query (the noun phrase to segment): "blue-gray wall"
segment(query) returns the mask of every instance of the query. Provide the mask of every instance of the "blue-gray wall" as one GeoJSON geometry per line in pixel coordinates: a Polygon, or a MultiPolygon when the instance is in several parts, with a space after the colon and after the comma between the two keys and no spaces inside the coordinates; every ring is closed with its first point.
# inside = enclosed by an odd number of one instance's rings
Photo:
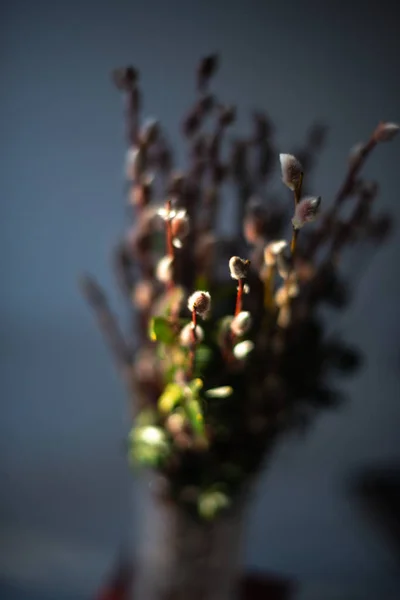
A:
{"type": "MultiPolygon", "coordinates": [[[[76,2],[3,0],[0,9],[0,196],[1,208],[0,257],[1,273],[0,318],[1,369],[0,438],[0,575],[16,575],[30,569],[45,581],[55,577],[72,581],[77,553],[61,549],[81,548],[82,586],[89,571],[94,582],[126,533],[130,507],[130,481],[121,444],[128,425],[123,390],[89,313],[76,289],[77,274],[86,268],[98,275],[116,302],[110,265],[110,249],[122,230],[124,219],[122,165],[124,148],[120,98],[109,82],[111,68],[129,61],[141,67],[148,115],[157,115],[174,136],[183,110],[192,102],[192,69],[201,55],[218,49],[224,58],[217,86],[229,101],[237,100],[242,114],[254,106],[268,109],[277,124],[281,152],[301,140],[313,119],[326,119],[331,127],[328,147],[321,157],[313,185],[324,198],[329,198],[343,175],[348,148],[367,135],[379,119],[400,120],[398,21],[391,2],[295,1],[274,2],[238,1],[96,1],[76,2]],[[48,566],[48,545],[62,557],[55,569],[48,566]]],[[[312,580],[341,581],[349,585],[366,578],[369,583],[392,579],[394,560],[348,499],[342,482],[352,469],[374,461],[399,458],[400,397],[397,390],[399,362],[398,324],[400,235],[399,230],[366,271],[353,306],[339,322],[349,340],[362,347],[369,364],[359,377],[345,386],[352,399],[342,410],[320,418],[317,426],[305,440],[283,444],[261,487],[248,544],[248,564],[312,580]]],[[[381,205],[400,216],[398,179],[400,140],[379,148],[368,165],[369,173],[381,181],[381,205]]]]}

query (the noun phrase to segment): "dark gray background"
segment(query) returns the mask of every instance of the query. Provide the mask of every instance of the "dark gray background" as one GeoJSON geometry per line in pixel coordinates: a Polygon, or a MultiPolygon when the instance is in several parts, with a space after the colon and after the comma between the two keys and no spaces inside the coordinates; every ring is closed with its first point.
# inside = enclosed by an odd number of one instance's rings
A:
{"type": "MultiPolygon", "coordinates": [[[[121,444],[128,425],[123,390],[87,308],[77,292],[76,277],[82,269],[96,273],[117,302],[110,265],[110,250],[124,227],[123,170],[124,146],[120,98],[109,82],[110,69],[130,61],[141,69],[148,116],[159,116],[176,142],[180,115],[193,99],[192,74],[199,56],[217,49],[224,59],[216,85],[226,99],[238,102],[243,129],[246,111],[254,107],[266,108],[277,123],[280,152],[301,141],[312,120],[325,118],[331,128],[328,147],[321,156],[314,179],[314,189],[328,201],[342,178],[349,148],[369,133],[379,119],[400,120],[399,69],[400,41],[396,11],[388,1],[350,2],[163,1],[65,2],[2,1],[0,17],[1,102],[0,121],[1,278],[0,309],[1,376],[0,457],[0,575],[50,585],[61,582],[79,589],[89,589],[101,578],[119,544],[130,528],[131,482],[121,444]]],[[[352,399],[341,411],[324,415],[306,440],[283,443],[258,493],[248,543],[247,564],[299,577],[305,581],[371,588],[380,583],[394,584],[394,559],[348,498],[343,482],[353,468],[400,457],[399,439],[400,407],[398,388],[399,350],[399,297],[398,264],[400,232],[375,257],[363,275],[355,302],[339,323],[348,340],[361,346],[369,364],[358,378],[343,385],[352,399]]],[[[381,181],[381,205],[399,217],[399,141],[379,147],[368,165],[368,173],[381,181]]]]}

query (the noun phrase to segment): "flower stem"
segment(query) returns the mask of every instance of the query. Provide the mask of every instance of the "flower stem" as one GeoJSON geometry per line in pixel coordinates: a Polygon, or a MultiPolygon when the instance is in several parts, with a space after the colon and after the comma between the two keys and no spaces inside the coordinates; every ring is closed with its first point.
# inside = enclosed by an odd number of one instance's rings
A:
{"type": "Polygon", "coordinates": [[[293,228],[292,234],[291,245],[290,247],[292,258],[295,254],[297,243],[297,241],[299,230],[295,228],[293,228]]]}
{"type": "Polygon", "coordinates": [[[172,230],[171,221],[169,217],[169,215],[171,211],[171,199],[168,199],[166,203],[167,216],[166,223],[166,235],[167,253],[169,257],[173,259],[174,257],[174,249],[172,241],[172,230]]]}
{"type": "Polygon", "coordinates": [[[242,300],[244,284],[243,279],[238,278],[238,282],[237,295],[235,311],[235,316],[236,316],[241,312],[242,308],[242,300]]]}
{"type": "MultiPolygon", "coordinates": [[[[303,174],[301,174],[300,180],[298,185],[295,189],[294,192],[294,197],[295,209],[299,203],[301,198],[303,179],[303,174]]],[[[293,227],[293,229],[290,249],[291,251],[292,258],[294,257],[297,245],[297,242],[299,230],[293,227]]]]}
{"type": "Polygon", "coordinates": [[[266,267],[266,272],[264,280],[264,306],[267,310],[273,308],[273,286],[275,269],[272,265],[266,267]]]}
{"type": "MultiPolygon", "coordinates": [[[[172,260],[172,269],[174,269],[174,249],[172,235],[172,229],[171,220],[169,217],[171,210],[172,203],[170,198],[166,202],[167,217],[165,221],[166,233],[166,248],[167,254],[172,260]]],[[[167,290],[171,290],[174,286],[174,276],[167,283],[167,290]]]]}
{"type": "Polygon", "coordinates": [[[192,311],[192,342],[190,348],[189,362],[188,379],[192,379],[194,371],[195,365],[195,353],[197,342],[197,336],[196,332],[197,322],[197,316],[196,311],[194,308],[192,311]]]}
{"type": "Polygon", "coordinates": [[[329,212],[325,213],[325,217],[321,220],[319,228],[311,239],[308,245],[307,252],[308,256],[313,257],[322,243],[332,234],[333,226],[336,221],[339,211],[342,205],[351,195],[359,172],[364,165],[367,159],[377,144],[376,138],[372,135],[368,141],[364,145],[361,149],[356,160],[352,164],[348,170],[344,180],[336,195],[333,205],[329,212]]]}

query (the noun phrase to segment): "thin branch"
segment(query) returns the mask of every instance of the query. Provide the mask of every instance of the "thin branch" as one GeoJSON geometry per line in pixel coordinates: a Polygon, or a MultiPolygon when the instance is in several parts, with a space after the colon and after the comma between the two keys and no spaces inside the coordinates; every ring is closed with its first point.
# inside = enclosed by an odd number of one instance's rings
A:
{"type": "Polygon", "coordinates": [[[79,284],[83,295],[96,316],[99,327],[114,357],[117,366],[125,380],[128,380],[129,387],[133,387],[130,376],[131,371],[133,355],[127,344],[115,318],[108,304],[105,294],[95,279],[88,275],[84,275],[80,280],[79,284]]]}
{"type": "Polygon", "coordinates": [[[195,367],[196,347],[198,341],[196,329],[197,325],[197,316],[196,311],[194,308],[192,311],[192,325],[191,332],[192,338],[190,347],[189,360],[189,364],[188,379],[191,379],[193,376],[195,367]]]}
{"type": "Polygon", "coordinates": [[[237,296],[236,301],[235,312],[235,316],[237,316],[242,310],[242,300],[244,288],[244,282],[242,278],[239,278],[238,281],[237,296]]]}
{"type": "Polygon", "coordinates": [[[368,141],[362,146],[357,155],[353,160],[350,166],[346,176],[342,184],[337,193],[331,210],[327,212],[321,222],[319,229],[311,239],[307,252],[312,258],[322,242],[326,240],[326,236],[333,224],[342,204],[351,196],[358,175],[370,154],[377,144],[374,132],[368,141]]]}

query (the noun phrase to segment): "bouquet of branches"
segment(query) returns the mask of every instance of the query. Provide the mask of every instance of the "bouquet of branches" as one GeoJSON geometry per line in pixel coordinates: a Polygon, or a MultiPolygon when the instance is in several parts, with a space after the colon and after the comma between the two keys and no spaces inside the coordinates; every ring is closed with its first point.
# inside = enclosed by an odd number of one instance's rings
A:
{"type": "Polygon", "coordinates": [[[210,521],[229,508],[246,488],[281,434],[310,422],[318,410],[336,405],[341,396],[332,386],[333,371],[351,372],[358,365],[358,353],[327,332],[320,308],[326,304],[341,310],[349,297],[338,268],[346,248],[359,242],[380,243],[389,231],[390,221],[387,215],[372,213],[379,186],[360,175],[365,161],[377,144],[393,139],[399,128],[395,123],[380,122],[368,140],[352,148],[344,181],[330,203],[307,188],[314,155],[323,144],[324,128],[316,125],[310,132],[307,146],[294,155],[275,152],[274,129],[266,113],[254,112],[248,137],[232,137],[236,115],[236,107],[222,102],[210,86],[219,63],[217,54],[202,58],[196,71],[196,99],[182,125],[188,162],[184,170],[177,170],[167,135],[157,120],[143,120],[138,70],[132,67],[114,70],[113,82],[124,97],[128,148],[126,159],[127,193],[132,220],[114,255],[118,279],[135,321],[129,336],[122,333],[99,285],[90,275],[82,278],[83,289],[114,352],[132,400],[133,427],[129,435],[129,460],[134,464],[153,468],[163,476],[162,492],[198,519],[210,521]],[[273,175],[281,168],[282,199],[274,198],[268,191],[273,175]],[[231,236],[220,234],[221,219],[231,225],[231,236]]]}

